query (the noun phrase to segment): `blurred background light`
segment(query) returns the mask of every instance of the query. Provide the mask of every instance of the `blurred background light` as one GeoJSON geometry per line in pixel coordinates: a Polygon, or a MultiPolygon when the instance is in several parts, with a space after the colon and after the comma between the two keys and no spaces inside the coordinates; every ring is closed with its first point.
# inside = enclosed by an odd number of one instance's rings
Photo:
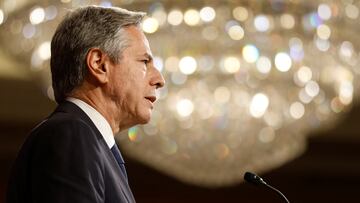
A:
{"type": "Polygon", "coordinates": [[[167,19],[169,24],[176,26],[177,25],[181,24],[183,20],[183,15],[181,11],[179,10],[173,10],[169,12],[167,19]]]}
{"type": "Polygon", "coordinates": [[[275,138],[275,132],[273,128],[269,127],[264,127],[266,128],[261,129],[259,133],[259,140],[264,143],[268,143],[273,141],[275,138]]]}
{"type": "Polygon", "coordinates": [[[281,14],[280,20],[281,26],[285,28],[286,29],[290,29],[294,28],[295,24],[295,20],[293,16],[290,14],[283,14],[282,16],[281,14]]]}
{"type": "Polygon", "coordinates": [[[160,72],[162,72],[164,66],[163,63],[163,59],[161,57],[155,56],[153,60],[154,60],[154,64],[156,69],[160,72]]]}
{"type": "Polygon", "coordinates": [[[329,39],[331,34],[331,30],[330,29],[327,25],[323,24],[317,27],[317,34],[320,39],[325,40],[329,39]]]}
{"type": "Polygon", "coordinates": [[[269,100],[267,96],[265,94],[261,93],[256,93],[258,94],[254,95],[251,101],[250,108],[250,112],[253,117],[258,118],[262,117],[265,113],[269,105],[269,100]]]}
{"type": "Polygon", "coordinates": [[[351,19],[357,19],[359,15],[359,11],[358,7],[354,6],[356,5],[348,4],[345,8],[345,12],[347,17],[349,17],[351,19]]]}
{"type": "Polygon", "coordinates": [[[303,66],[298,69],[300,70],[298,70],[296,75],[298,79],[301,83],[301,84],[305,84],[312,79],[312,72],[310,68],[305,66],[303,66]]]}
{"type": "Polygon", "coordinates": [[[235,72],[239,71],[240,67],[240,61],[235,57],[226,57],[223,62],[223,66],[224,68],[227,73],[237,73],[235,72]]]}
{"type": "Polygon", "coordinates": [[[265,56],[261,56],[257,61],[256,63],[256,67],[259,72],[265,74],[269,73],[271,70],[271,62],[269,58],[265,56]]]}
{"type": "Polygon", "coordinates": [[[216,14],[215,10],[211,7],[205,7],[201,9],[200,12],[200,16],[202,20],[206,22],[210,22],[214,20],[216,16],[216,14]]]}
{"type": "Polygon", "coordinates": [[[242,27],[238,25],[233,25],[235,26],[231,26],[228,31],[229,36],[234,40],[241,40],[244,36],[244,31],[242,27]]]}
{"type": "Polygon", "coordinates": [[[207,26],[209,27],[205,27],[202,31],[202,34],[203,38],[210,41],[215,40],[216,40],[219,34],[219,32],[217,28],[213,26],[207,26]]]}
{"type": "Polygon", "coordinates": [[[89,4],[126,7],[131,10],[139,10],[148,12],[141,25],[149,40],[154,57],[154,65],[163,75],[166,81],[166,86],[156,93],[159,99],[149,124],[129,129],[125,136],[119,136],[119,142],[128,156],[184,181],[203,186],[214,187],[236,184],[242,181],[244,170],[259,172],[265,172],[276,168],[300,155],[306,148],[306,139],[311,131],[331,125],[358,100],[360,54],[359,50],[360,40],[357,36],[359,27],[359,0],[329,1],[251,1],[224,1],[220,2],[168,1],[102,0],[98,0],[24,1],[26,6],[20,7],[20,1],[6,0],[0,7],[0,53],[4,53],[9,59],[25,65],[21,68],[38,84],[42,84],[44,95],[53,100],[49,67],[50,51],[50,40],[58,24],[68,10],[89,4]]]}
{"type": "Polygon", "coordinates": [[[293,102],[295,103],[291,104],[290,109],[290,115],[295,119],[299,119],[303,116],[305,112],[305,108],[303,104],[299,102],[293,102]]]}
{"type": "Polygon", "coordinates": [[[275,65],[277,69],[281,72],[288,72],[292,65],[292,61],[290,57],[287,53],[283,52],[280,52],[276,54],[275,59],[275,65]]]}
{"type": "Polygon", "coordinates": [[[35,25],[34,27],[32,24],[26,24],[23,28],[23,36],[26,38],[31,38],[35,35],[36,31],[35,25]]]}
{"type": "Polygon", "coordinates": [[[52,5],[48,7],[45,10],[45,20],[51,20],[55,19],[58,13],[57,8],[57,7],[52,5]]]}
{"type": "Polygon", "coordinates": [[[176,109],[177,107],[177,112],[180,116],[185,117],[186,117],[192,114],[193,110],[194,110],[194,106],[192,102],[190,100],[186,99],[181,99],[181,100],[177,102],[176,109]]]}
{"type": "Polygon", "coordinates": [[[318,95],[320,90],[319,85],[318,86],[317,82],[313,81],[309,81],[305,86],[305,91],[310,97],[314,97],[318,95]]]}
{"type": "Polygon", "coordinates": [[[47,42],[43,42],[42,45],[41,43],[38,49],[38,53],[40,57],[42,60],[46,60],[50,59],[51,55],[50,45],[50,41],[45,41],[47,42]]]}
{"type": "Polygon", "coordinates": [[[179,63],[179,59],[175,56],[171,56],[167,58],[165,62],[165,67],[168,72],[176,72],[178,69],[179,63]]]}
{"type": "Polygon", "coordinates": [[[157,31],[159,27],[159,22],[154,18],[147,18],[143,21],[142,25],[142,29],[143,27],[144,32],[149,33],[153,33],[157,31]]]}
{"type": "Polygon", "coordinates": [[[196,71],[197,67],[197,63],[195,59],[193,57],[189,56],[184,56],[186,57],[181,58],[179,62],[179,65],[180,71],[184,74],[188,75],[192,74],[196,71]]]}
{"type": "Polygon", "coordinates": [[[249,15],[248,10],[244,7],[237,7],[233,9],[233,15],[236,20],[243,21],[247,20],[249,15]]]}
{"type": "Polygon", "coordinates": [[[320,17],[321,18],[324,20],[328,20],[330,19],[332,14],[330,6],[326,4],[320,4],[318,7],[318,14],[320,17]]]}
{"type": "Polygon", "coordinates": [[[254,25],[257,30],[261,32],[265,32],[269,30],[270,26],[270,23],[268,17],[264,15],[259,15],[255,17],[254,21],[254,25]]]}
{"type": "Polygon", "coordinates": [[[29,19],[31,23],[31,24],[35,25],[40,23],[44,21],[45,17],[45,10],[43,8],[39,7],[34,9],[33,9],[30,14],[29,19]]]}
{"type": "Polygon", "coordinates": [[[219,87],[217,87],[214,93],[214,97],[216,102],[221,103],[227,103],[229,101],[231,94],[227,87],[221,86],[219,87]]]}
{"type": "Polygon", "coordinates": [[[4,21],[4,13],[2,9],[0,9],[0,26],[4,21]]]}
{"type": "Polygon", "coordinates": [[[166,23],[167,19],[167,15],[165,11],[163,9],[159,9],[157,10],[152,13],[152,17],[156,19],[158,22],[160,26],[162,26],[166,23]]]}
{"type": "Polygon", "coordinates": [[[190,9],[186,11],[184,15],[184,19],[185,23],[189,25],[190,26],[194,26],[199,24],[200,22],[200,16],[199,11],[198,11],[194,9],[190,9]]]}
{"type": "Polygon", "coordinates": [[[242,54],[244,59],[249,63],[255,63],[259,56],[259,51],[256,46],[255,46],[251,44],[247,44],[249,45],[245,45],[242,50],[242,54]]]}

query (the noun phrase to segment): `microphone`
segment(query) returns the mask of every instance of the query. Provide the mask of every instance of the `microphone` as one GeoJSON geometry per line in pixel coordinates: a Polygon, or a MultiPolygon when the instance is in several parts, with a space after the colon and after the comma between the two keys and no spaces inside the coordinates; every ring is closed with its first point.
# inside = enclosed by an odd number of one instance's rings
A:
{"type": "Polygon", "coordinates": [[[248,182],[252,183],[256,185],[263,185],[269,188],[273,191],[274,191],[279,195],[280,195],[283,200],[285,200],[285,202],[289,203],[288,199],[277,189],[268,184],[259,176],[255,174],[250,172],[246,172],[244,175],[244,179],[248,182]]]}

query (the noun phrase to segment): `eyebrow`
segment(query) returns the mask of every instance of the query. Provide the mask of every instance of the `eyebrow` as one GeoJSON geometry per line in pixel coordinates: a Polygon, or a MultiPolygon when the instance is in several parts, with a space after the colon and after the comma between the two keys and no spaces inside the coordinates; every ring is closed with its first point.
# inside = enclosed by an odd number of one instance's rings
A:
{"type": "Polygon", "coordinates": [[[153,56],[148,53],[143,53],[145,54],[141,55],[145,57],[149,59],[148,60],[152,61],[153,60],[153,56]]]}

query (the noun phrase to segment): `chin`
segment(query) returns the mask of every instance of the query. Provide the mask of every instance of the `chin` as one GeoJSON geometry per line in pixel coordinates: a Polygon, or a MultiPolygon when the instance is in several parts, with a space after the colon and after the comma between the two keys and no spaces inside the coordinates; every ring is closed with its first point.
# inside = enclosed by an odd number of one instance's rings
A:
{"type": "Polygon", "coordinates": [[[149,115],[144,115],[139,118],[139,124],[146,124],[150,122],[151,118],[151,114],[147,114],[149,115]]]}

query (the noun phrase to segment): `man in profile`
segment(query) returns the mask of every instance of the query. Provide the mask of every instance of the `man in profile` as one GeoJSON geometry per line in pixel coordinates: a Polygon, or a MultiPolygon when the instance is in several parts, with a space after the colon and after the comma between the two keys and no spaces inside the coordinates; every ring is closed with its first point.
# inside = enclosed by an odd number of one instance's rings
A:
{"type": "Polygon", "coordinates": [[[54,112],[31,132],[21,149],[15,162],[9,184],[7,196],[7,202],[41,202],[48,203],[67,202],[71,203],[86,202],[101,202],[106,203],[135,202],[134,198],[129,186],[124,163],[120,151],[115,143],[114,134],[138,124],[144,124],[149,122],[154,102],[156,101],[155,90],[164,85],[164,80],[161,74],[154,66],[152,55],[148,42],[140,27],[140,23],[145,14],[140,12],[133,12],[118,8],[106,8],[94,6],[88,6],[71,11],[59,25],[53,37],[51,44],[51,64],[52,82],[56,101],[59,105],[54,112]]]}

